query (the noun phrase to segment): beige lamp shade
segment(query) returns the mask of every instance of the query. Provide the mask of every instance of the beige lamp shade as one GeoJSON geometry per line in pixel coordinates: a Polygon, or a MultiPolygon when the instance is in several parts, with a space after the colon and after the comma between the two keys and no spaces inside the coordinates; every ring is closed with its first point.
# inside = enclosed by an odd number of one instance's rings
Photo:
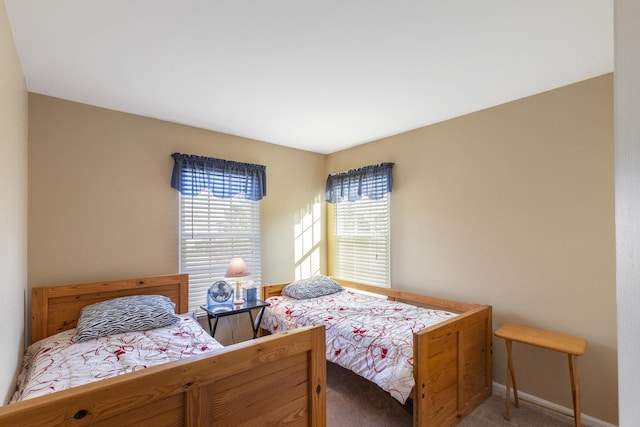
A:
{"type": "Polygon", "coordinates": [[[225,277],[230,278],[236,278],[235,291],[235,296],[234,305],[241,305],[245,302],[242,298],[242,291],[241,284],[239,279],[249,275],[248,267],[241,257],[231,258],[225,277]]]}

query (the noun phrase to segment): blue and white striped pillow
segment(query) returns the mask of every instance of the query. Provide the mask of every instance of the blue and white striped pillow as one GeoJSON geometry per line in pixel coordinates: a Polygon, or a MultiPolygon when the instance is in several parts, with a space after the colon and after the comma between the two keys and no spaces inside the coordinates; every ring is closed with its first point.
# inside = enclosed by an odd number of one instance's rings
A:
{"type": "Polygon", "coordinates": [[[137,295],[133,296],[121,297],[85,306],[82,310],[78,321],[76,334],[78,342],[94,339],[103,336],[111,335],[133,331],[141,331],[173,325],[181,319],[175,315],[175,304],[169,297],[158,295],[137,295]]]}

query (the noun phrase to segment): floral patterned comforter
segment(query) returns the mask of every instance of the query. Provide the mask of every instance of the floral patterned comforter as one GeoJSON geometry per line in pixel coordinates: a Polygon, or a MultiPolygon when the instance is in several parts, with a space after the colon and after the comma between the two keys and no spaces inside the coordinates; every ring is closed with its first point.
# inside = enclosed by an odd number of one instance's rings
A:
{"type": "Polygon", "coordinates": [[[298,300],[285,296],[272,297],[267,300],[272,304],[265,310],[262,327],[272,332],[279,332],[311,324],[324,324],[326,329],[326,343],[327,359],[348,369],[375,383],[388,392],[401,403],[405,402],[415,384],[413,376],[413,333],[453,317],[455,313],[418,307],[350,291],[346,290],[337,293],[316,298],[298,300]]]}
{"type": "Polygon", "coordinates": [[[31,345],[26,351],[22,370],[18,379],[17,390],[9,403],[35,397],[145,368],[191,356],[213,352],[224,347],[207,333],[194,319],[184,314],[175,326],[154,329],[146,331],[129,332],[76,343],[76,330],[72,329],[41,340],[31,345]]]}

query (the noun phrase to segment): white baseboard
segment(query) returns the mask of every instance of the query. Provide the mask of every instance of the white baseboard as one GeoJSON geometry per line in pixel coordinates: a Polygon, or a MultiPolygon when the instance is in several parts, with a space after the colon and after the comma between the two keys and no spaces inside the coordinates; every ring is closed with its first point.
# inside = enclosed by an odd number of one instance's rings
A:
{"type": "MultiPolygon", "coordinates": [[[[573,414],[573,409],[564,407],[560,405],[550,402],[530,394],[518,391],[518,396],[537,404],[549,407],[556,411],[568,414],[573,414]]],[[[582,413],[581,418],[582,425],[586,427],[617,427],[614,425],[606,422],[589,416],[582,413]]],[[[495,382],[493,382],[493,394],[500,396],[505,396],[506,390],[506,386],[495,382]]]]}

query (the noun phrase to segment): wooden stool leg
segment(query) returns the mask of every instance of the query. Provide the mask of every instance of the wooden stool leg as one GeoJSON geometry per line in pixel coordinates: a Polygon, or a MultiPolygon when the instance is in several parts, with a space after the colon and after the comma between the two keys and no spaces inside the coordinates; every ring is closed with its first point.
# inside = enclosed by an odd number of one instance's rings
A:
{"type": "Polygon", "coordinates": [[[506,398],[505,419],[510,421],[510,403],[511,397],[510,388],[512,384],[513,386],[515,406],[517,408],[519,407],[519,403],[515,378],[512,359],[512,341],[507,339],[505,340],[507,351],[507,369],[506,392],[506,398]]]}
{"type": "Polygon", "coordinates": [[[576,427],[580,427],[581,425],[580,395],[579,382],[577,361],[577,357],[576,357],[568,353],[568,358],[570,374],[571,382],[573,404],[575,425],[576,427]]]}

